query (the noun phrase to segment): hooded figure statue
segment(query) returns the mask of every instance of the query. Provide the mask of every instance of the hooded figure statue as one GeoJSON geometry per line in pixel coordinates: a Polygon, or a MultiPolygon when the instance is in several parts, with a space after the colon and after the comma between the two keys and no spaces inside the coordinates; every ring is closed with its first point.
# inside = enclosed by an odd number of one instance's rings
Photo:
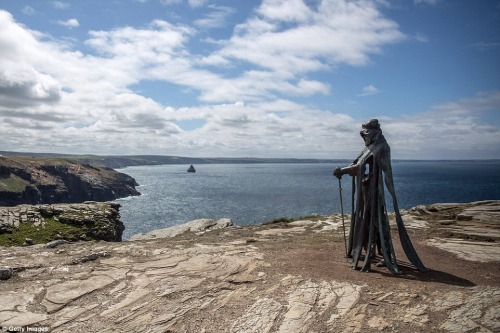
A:
{"type": "Polygon", "coordinates": [[[357,269],[363,250],[365,251],[364,262],[361,270],[366,272],[371,270],[371,261],[375,254],[376,248],[383,259],[379,264],[384,265],[394,274],[399,274],[398,267],[391,236],[384,191],[384,182],[392,198],[400,240],[405,253],[412,264],[420,271],[425,271],[425,267],[420,260],[412,244],[402,220],[397,203],[393,180],[389,145],[383,135],[378,119],[373,119],[362,125],[360,134],[365,142],[365,147],[353,163],[344,168],[336,168],[333,173],[339,180],[344,173],[352,176],[352,211],[349,237],[348,256],[352,258],[353,268],[357,269]]]}

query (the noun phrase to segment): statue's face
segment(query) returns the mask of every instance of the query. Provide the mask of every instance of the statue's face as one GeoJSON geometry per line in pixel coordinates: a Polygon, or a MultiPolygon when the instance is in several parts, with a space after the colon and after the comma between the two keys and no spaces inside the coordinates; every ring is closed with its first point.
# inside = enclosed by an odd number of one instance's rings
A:
{"type": "Polygon", "coordinates": [[[380,131],[379,129],[367,128],[363,124],[363,126],[360,132],[361,137],[362,137],[365,142],[365,146],[368,146],[373,142],[375,137],[380,131]]]}

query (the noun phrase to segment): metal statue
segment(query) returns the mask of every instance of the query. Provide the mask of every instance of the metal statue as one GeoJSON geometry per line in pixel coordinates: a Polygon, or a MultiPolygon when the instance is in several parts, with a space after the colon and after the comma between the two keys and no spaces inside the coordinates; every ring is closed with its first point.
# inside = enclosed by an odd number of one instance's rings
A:
{"type": "Polygon", "coordinates": [[[377,265],[381,266],[385,265],[392,273],[398,274],[399,272],[391,236],[384,191],[384,182],[392,198],[400,240],[405,253],[412,264],[420,271],[425,271],[425,268],[418,256],[412,244],[402,220],[398,206],[394,186],[391,163],[390,148],[384,136],[377,119],[373,119],[362,125],[360,134],[365,143],[365,147],[358,157],[349,166],[342,168],[336,168],[333,173],[339,179],[345,174],[352,176],[352,212],[347,253],[348,257],[352,258],[353,268],[357,269],[364,249],[364,262],[360,271],[371,271],[371,261],[375,256],[376,250],[384,259],[377,265]]]}

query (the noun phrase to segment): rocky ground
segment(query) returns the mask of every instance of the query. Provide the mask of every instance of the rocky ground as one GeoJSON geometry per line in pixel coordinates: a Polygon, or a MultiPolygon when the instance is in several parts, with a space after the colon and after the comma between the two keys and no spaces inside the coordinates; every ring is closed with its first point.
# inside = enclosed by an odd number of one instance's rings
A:
{"type": "Polygon", "coordinates": [[[413,242],[428,271],[422,274],[409,265],[400,248],[397,232],[393,234],[402,275],[392,275],[384,268],[376,267],[369,273],[352,270],[345,256],[340,216],[261,226],[228,227],[209,231],[176,233],[175,237],[132,241],[119,243],[91,242],[72,243],[49,247],[39,245],[27,247],[0,248],[0,266],[9,266],[14,270],[11,278],[0,282],[0,327],[13,331],[24,326],[52,332],[345,332],[500,332],[500,253],[499,238],[500,200],[460,205],[454,204],[419,206],[403,214],[413,242]]]}

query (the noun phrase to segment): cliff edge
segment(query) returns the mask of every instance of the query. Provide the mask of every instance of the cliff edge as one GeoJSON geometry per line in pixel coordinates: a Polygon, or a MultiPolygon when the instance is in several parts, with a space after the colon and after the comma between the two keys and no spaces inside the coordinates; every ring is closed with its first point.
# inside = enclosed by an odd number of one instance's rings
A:
{"type": "Polygon", "coordinates": [[[0,206],[12,206],[24,204],[81,203],[87,201],[109,201],[124,197],[141,194],[134,187],[139,185],[132,177],[109,168],[92,166],[75,162],[65,159],[30,157],[0,157],[0,206]]]}
{"type": "Polygon", "coordinates": [[[500,331],[500,200],[465,204],[441,204],[422,206],[403,212],[403,218],[413,243],[428,270],[422,273],[411,266],[402,253],[395,226],[392,231],[402,275],[393,275],[384,267],[372,267],[371,274],[353,270],[345,256],[341,216],[337,214],[286,223],[276,223],[259,226],[234,226],[202,232],[197,228],[186,228],[182,234],[161,232],[153,239],[122,242],[85,242],[61,244],[55,248],[44,245],[17,247],[0,247],[0,272],[11,277],[0,282],[0,329],[18,331],[25,327],[42,332],[177,332],[234,333],[391,332],[406,333],[425,332],[442,333],[477,332],[488,333],[500,331]]]}
{"type": "Polygon", "coordinates": [[[100,240],[117,242],[122,240],[122,233],[125,228],[120,219],[119,210],[120,204],[113,202],[100,203],[96,202],[86,202],[79,204],[29,205],[21,205],[13,207],[0,207],[0,246],[13,246],[41,244],[55,241],[59,241],[100,240]]]}

